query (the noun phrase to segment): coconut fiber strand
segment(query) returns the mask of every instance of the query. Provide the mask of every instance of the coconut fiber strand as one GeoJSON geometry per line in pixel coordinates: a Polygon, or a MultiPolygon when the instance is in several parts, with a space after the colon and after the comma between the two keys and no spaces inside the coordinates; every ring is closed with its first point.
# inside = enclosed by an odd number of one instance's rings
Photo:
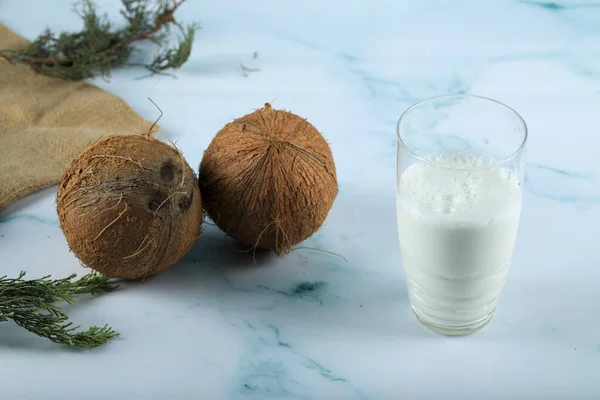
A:
{"type": "MultiPolygon", "coordinates": [[[[106,133],[141,133],[149,130],[151,123],[137,114],[120,98],[85,82],[66,81],[37,74],[26,65],[9,63],[0,58],[0,210],[27,194],[59,183],[65,169],[71,160],[91,141],[106,133]]],[[[29,43],[0,23],[0,49],[17,49],[29,43]]]]}

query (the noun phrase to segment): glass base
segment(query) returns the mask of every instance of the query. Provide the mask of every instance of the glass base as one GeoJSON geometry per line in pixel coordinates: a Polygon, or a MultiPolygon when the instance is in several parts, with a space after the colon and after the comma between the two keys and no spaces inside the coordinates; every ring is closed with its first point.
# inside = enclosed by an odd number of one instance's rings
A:
{"type": "Polygon", "coordinates": [[[411,307],[415,316],[421,325],[430,330],[436,333],[446,336],[463,336],[472,334],[477,332],[485,327],[491,320],[494,314],[492,313],[483,319],[476,322],[468,325],[450,326],[444,326],[428,322],[421,317],[415,309],[411,307]]]}

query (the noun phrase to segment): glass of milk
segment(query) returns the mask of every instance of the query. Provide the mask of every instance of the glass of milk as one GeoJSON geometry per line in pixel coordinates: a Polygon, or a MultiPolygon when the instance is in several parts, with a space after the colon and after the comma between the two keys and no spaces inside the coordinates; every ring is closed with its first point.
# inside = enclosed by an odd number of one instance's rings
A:
{"type": "Polygon", "coordinates": [[[495,100],[471,95],[446,95],[425,100],[411,107],[402,114],[397,125],[397,223],[403,267],[411,306],[418,320],[429,329],[445,335],[463,335],[473,333],[484,327],[492,318],[501,294],[511,260],[520,217],[527,135],[527,127],[522,117],[511,108],[495,100]]]}

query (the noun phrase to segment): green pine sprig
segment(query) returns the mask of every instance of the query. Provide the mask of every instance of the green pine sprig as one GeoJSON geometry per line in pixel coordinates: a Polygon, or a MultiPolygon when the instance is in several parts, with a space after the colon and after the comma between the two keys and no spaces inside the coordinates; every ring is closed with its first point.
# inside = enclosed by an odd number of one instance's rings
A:
{"type": "Polygon", "coordinates": [[[76,280],[76,274],[60,279],[52,279],[48,276],[37,279],[28,280],[24,279],[25,272],[21,272],[17,278],[0,277],[0,322],[11,320],[23,328],[37,335],[48,339],[53,342],[79,348],[90,349],[103,345],[119,334],[107,325],[101,327],[93,326],[84,331],[78,331],[80,326],[74,326],[67,315],[55,303],[62,301],[72,305],[75,301],[75,296],[85,294],[94,295],[115,290],[118,286],[109,281],[108,277],[95,273],[91,273],[76,280]]]}
{"type": "Polygon", "coordinates": [[[80,0],[75,6],[75,10],[82,19],[83,30],[71,33],[64,32],[57,34],[47,29],[27,47],[21,50],[0,50],[0,58],[10,62],[27,64],[39,73],[68,80],[80,80],[97,76],[108,78],[112,70],[120,66],[141,65],[153,74],[164,74],[166,70],[180,68],[189,58],[195,33],[199,28],[195,23],[184,27],[175,19],[174,14],[185,0],[122,0],[123,8],[120,12],[127,24],[119,29],[104,15],[99,14],[95,4],[90,0],[80,0]],[[130,62],[136,43],[145,40],[153,42],[160,47],[152,62],[139,64],[130,62]],[[169,45],[171,26],[176,26],[181,34],[176,45],[169,45]]]}

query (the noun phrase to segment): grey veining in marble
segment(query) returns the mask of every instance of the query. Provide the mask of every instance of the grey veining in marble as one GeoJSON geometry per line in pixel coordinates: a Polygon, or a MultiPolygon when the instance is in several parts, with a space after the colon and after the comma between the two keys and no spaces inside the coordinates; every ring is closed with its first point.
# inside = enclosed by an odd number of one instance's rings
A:
{"type": "MultiPolygon", "coordinates": [[[[213,135],[227,122],[269,102],[307,117],[330,141],[338,170],[340,193],[323,228],[284,259],[265,252],[245,252],[209,224],[193,250],[175,267],[142,283],[126,283],[115,293],[86,300],[66,308],[75,322],[84,325],[110,323],[122,336],[93,352],[70,351],[28,334],[7,322],[0,325],[0,399],[275,399],[545,399],[600,399],[600,137],[600,2],[513,0],[467,1],[418,0],[344,1],[187,1],[180,11],[182,20],[202,23],[190,61],[172,78],[135,79],[145,73],[135,69],[120,70],[109,81],[95,80],[96,84],[122,97],[147,119],[157,118],[157,111],[147,99],[148,90],[165,113],[161,123],[195,169],[213,135]],[[395,221],[395,123],[402,112],[418,100],[445,93],[471,93],[494,98],[515,108],[525,119],[530,130],[523,211],[515,253],[499,308],[491,323],[478,334],[461,338],[440,337],[419,326],[410,310],[402,270],[395,221]]],[[[22,269],[32,277],[86,272],[70,252],[58,226],[53,203],[54,187],[23,199],[0,214],[0,274],[16,275],[22,269]]],[[[79,17],[70,11],[71,1],[0,0],[0,21],[31,39],[47,26],[56,30],[79,28],[79,17]]],[[[110,18],[118,19],[119,0],[97,1],[110,18]]]]}

